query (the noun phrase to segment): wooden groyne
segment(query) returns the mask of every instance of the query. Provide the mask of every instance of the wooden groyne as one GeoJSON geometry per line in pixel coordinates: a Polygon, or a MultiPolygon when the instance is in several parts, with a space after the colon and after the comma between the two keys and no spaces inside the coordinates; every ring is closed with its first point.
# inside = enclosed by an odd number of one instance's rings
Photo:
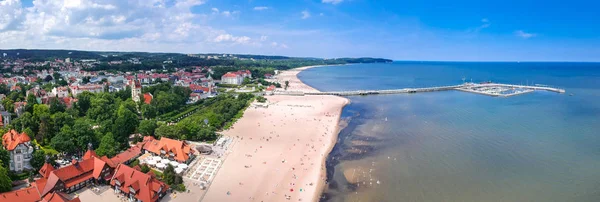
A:
{"type": "Polygon", "coordinates": [[[344,91],[319,92],[315,91],[309,91],[305,92],[301,91],[275,91],[274,95],[291,95],[295,96],[316,95],[325,95],[348,96],[361,96],[368,95],[391,94],[418,93],[427,92],[457,90],[491,96],[495,96],[506,97],[524,94],[536,91],[547,91],[559,93],[563,93],[567,92],[563,89],[549,87],[514,85],[510,84],[488,83],[481,84],[471,83],[466,83],[459,85],[434,87],[418,88],[389,89],[391,90],[366,90],[344,91]],[[509,93],[505,92],[512,91],[509,93]]]}

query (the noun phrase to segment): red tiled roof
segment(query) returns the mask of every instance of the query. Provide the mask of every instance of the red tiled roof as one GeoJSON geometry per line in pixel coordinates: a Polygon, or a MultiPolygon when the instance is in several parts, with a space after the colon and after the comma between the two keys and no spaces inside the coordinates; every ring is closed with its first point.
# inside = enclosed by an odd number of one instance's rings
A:
{"type": "Polygon", "coordinates": [[[120,190],[129,195],[130,187],[136,190],[135,198],[144,202],[151,202],[156,201],[159,197],[159,193],[165,194],[168,186],[154,178],[150,175],[143,173],[125,165],[126,164],[120,164],[116,169],[114,176],[109,183],[115,187],[117,180],[120,184],[120,190]],[[157,191],[162,190],[159,192],[157,191]]]}
{"type": "Polygon", "coordinates": [[[107,159],[106,157],[102,157],[102,160],[106,161],[109,165],[110,167],[115,168],[118,164],[122,164],[141,155],[141,148],[137,146],[134,146],[113,157],[114,158],[107,159]]]}
{"type": "Polygon", "coordinates": [[[148,93],[146,93],[142,96],[144,96],[144,101],[146,104],[150,104],[153,98],[152,94],[148,93]]]}
{"type": "Polygon", "coordinates": [[[40,168],[39,172],[42,176],[44,178],[48,178],[51,172],[55,170],[55,169],[51,164],[47,163],[45,163],[41,169],[40,168]]]}
{"type": "MultiPolygon", "coordinates": [[[[161,154],[161,149],[165,151],[168,156],[170,151],[174,153],[174,159],[179,162],[185,162],[190,158],[189,154],[194,152],[188,144],[182,141],[170,139],[163,137],[159,141],[154,139],[154,140],[149,141],[145,144],[143,148],[148,151],[152,152],[159,155],[161,154]]],[[[146,141],[146,138],[143,139],[146,141]]]]}
{"type": "Polygon", "coordinates": [[[42,202],[80,202],[79,196],[72,199],[69,199],[68,195],[64,194],[66,193],[58,192],[54,192],[51,194],[49,194],[44,197],[41,201],[42,202]]]}
{"type": "Polygon", "coordinates": [[[27,142],[30,142],[31,140],[27,134],[23,132],[19,134],[18,132],[14,130],[10,130],[9,132],[5,133],[2,137],[2,145],[7,149],[5,150],[11,151],[15,149],[19,144],[23,144],[27,142]]]}
{"type": "Polygon", "coordinates": [[[224,75],[222,76],[225,78],[235,78],[239,75],[229,72],[224,75]]]}
{"type": "Polygon", "coordinates": [[[31,186],[31,187],[26,188],[8,192],[2,193],[0,193],[0,201],[5,202],[36,202],[41,200],[41,198],[40,194],[35,186],[31,186]]]}
{"type": "Polygon", "coordinates": [[[93,157],[97,157],[98,159],[97,153],[96,155],[95,151],[91,150],[87,150],[83,157],[84,161],[85,160],[89,159],[93,157]]]}
{"type": "Polygon", "coordinates": [[[40,194],[45,195],[51,191],[56,185],[60,181],[65,183],[67,188],[73,185],[91,178],[99,179],[106,164],[107,163],[96,157],[91,157],[93,158],[86,159],[80,162],[61,168],[52,171],[43,190],[40,194]]]}

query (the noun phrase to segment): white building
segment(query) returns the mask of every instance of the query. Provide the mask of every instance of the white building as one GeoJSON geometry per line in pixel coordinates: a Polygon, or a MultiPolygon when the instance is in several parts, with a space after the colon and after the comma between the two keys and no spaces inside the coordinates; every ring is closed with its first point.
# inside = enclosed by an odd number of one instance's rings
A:
{"type": "Polygon", "coordinates": [[[62,86],[60,87],[54,87],[52,90],[52,96],[61,98],[66,97],[68,96],[68,92],[69,93],[67,88],[62,86]]]}
{"type": "Polygon", "coordinates": [[[228,84],[241,85],[243,81],[244,78],[242,76],[229,72],[225,74],[221,77],[221,83],[224,84],[228,84]]]}
{"type": "Polygon", "coordinates": [[[239,70],[241,71],[233,72],[229,72],[225,74],[221,77],[221,83],[224,84],[230,84],[241,85],[244,80],[244,78],[252,78],[251,73],[249,70],[239,70]]]}
{"type": "Polygon", "coordinates": [[[77,95],[85,91],[87,91],[93,93],[99,93],[104,91],[104,87],[103,85],[95,84],[89,84],[85,85],[71,85],[70,88],[71,92],[75,98],[77,95]]]}
{"type": "Polygon", "coordinates": [[[33,148],[31,144],[31,141],[28,135],[24,133],[18,133],[13,129],[2,136],[2,144],[5,149],[10,152],[10,165],[9,167],[11,171],[21,172],[26,169],[32,169],[30,163],[31,157],[32,159],[33,148]]]}
{"type": "Polygon", "coordinates": [[[141,99],[140,98],[142,91],[142,87],[139,80],[136,79],[128,81],[131,88],[132,96],[132,100],[135,102],[140,102],[141,99]]]}

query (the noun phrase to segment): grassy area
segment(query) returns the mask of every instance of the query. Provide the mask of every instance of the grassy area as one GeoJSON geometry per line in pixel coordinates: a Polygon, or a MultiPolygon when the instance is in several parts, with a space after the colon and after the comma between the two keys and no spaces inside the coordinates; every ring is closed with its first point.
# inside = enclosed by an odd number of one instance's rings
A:
{"type": "Polygon", "coordinates": [[[153,169],[150,170],[158,177],[156,178],[162,179],[163,175],[164,174],[160,171],[153,169]]]}
{"type": "Polygon", "coordinates": [[[248,101],[243,109],[239,111],[238,112],[231,121],[227,122],[223,128],[223,130],[227,130],[237,122],[238,119],[242,118],[245,111],[256,98],[253,98],[248,101]]]}
{"type": "Polygon", "coordinates": [[[45,154],[50,155],[55,155],[59,153],[59,152],[52,148],[48,147],[44,147],[42,146],[34,139],[33,141],[35,145],[42,149],[45,153],[45,154]]]}

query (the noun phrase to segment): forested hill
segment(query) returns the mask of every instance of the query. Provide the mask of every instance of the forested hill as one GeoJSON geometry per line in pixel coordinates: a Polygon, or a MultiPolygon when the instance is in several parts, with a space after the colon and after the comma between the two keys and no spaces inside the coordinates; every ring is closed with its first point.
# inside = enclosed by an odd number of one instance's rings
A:
{"type": "MultiPolygon", "coordinates": [[[[0,60],[13,59],[22,59],[33,62],[51,61],[55,59],[60,59],[71,58],[71,61],[95,59],[100,62],[106,62],[123,60],[127,60],[133,58],[137,58],[148,66],[162,66],[164,61],[171,61],[168,66],[230,66],[235,65],[260,66],[267,65],[279,69],[286,69],[304,65],[333,64],[362,63],[377,63],[392,62],[392,60],[379,58],[340,58],[332,59],[310,58],[279,56],[252,55],[240,54],[219,54],[215,53],[203,54],[160,53],[132,52],[105,52],[89,51],[67,50],[48,50],[20,49],[0,50],[0,60]]],[[[105,68],[101,64],[97,70],[105,68]]]]}

